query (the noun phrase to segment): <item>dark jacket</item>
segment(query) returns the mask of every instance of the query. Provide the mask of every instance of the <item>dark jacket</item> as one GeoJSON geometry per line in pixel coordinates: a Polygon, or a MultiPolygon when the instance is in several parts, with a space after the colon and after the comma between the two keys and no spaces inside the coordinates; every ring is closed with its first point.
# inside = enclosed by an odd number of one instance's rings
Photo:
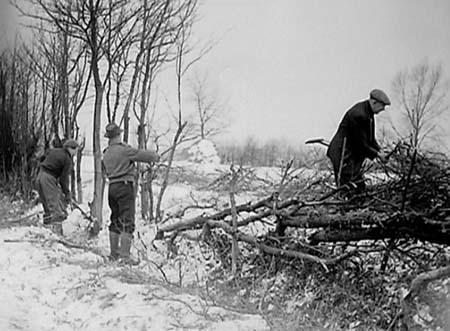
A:
{"type": "Polygon", "coordinates": [[[55,148],[49,150],[41,164],[41,170],[42,170],[50,174],[59,180],[62,191],[67,198],[69,195],[69,175],[71,170],[73,166],[72,159],[70,153],[64,148],[55,148]]]}
{"type": "Polygon", "coordinates": [[[134,148],[122,142],[111,144],[104,150],[102,164],[103,162],[103,168],[110,183],[122,181],[129,181],[133,182],[136,169],[135,168],[135,161],[149,163],[156,162],[159,160],[159,156],[155,152],[134,148]]]}
{"type": "Polygon", "coordinates": [[[349,158],[356,161],[361,162],[366,158],[373,159],[377,156],[380,148],[375,138],[375,134],[374,115],[368,100],[356,104],[346,112],[341,122],[335,135],[331,141],[327,151],[327,155],[331,160],[335,168],[339,165],[342,154],[342,150],[345,137],[345,150],[344,154],[346,159],[349,158]]]}

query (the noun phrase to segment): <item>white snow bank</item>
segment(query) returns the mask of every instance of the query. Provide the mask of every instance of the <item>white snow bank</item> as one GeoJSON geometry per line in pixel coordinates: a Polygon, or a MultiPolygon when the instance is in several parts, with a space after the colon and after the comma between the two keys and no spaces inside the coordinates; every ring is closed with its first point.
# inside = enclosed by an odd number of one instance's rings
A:
{"type": "Polygon", "coordinates": [[[202,139],[189,148],[188,153],[189,157],[189,161],[197,163],[208,164],[220,164],[220,158],[214,145],[211,141],[206,139],[202,139]]]}

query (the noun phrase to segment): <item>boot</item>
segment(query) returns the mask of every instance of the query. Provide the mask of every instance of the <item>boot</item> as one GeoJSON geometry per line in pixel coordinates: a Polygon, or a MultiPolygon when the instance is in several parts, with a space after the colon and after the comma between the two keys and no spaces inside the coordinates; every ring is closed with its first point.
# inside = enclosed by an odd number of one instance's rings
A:
{"type": "Polygon", "coordinates": [[[123,231],[120,235],[120,248],[119,253],[121,262],[131,265],[137,265],[140,263],[139,262],[132,259],[130,255],[131,246],[133,238],[132,234],[124,232],[123,231]]]}
{"type": "Polygon", "coordinates": [[[119,257],[119,243],[120,235],[117,233],[110,231],[109,231],[110,251],[109,259],[113,261],[117,260],[119,257]]]}

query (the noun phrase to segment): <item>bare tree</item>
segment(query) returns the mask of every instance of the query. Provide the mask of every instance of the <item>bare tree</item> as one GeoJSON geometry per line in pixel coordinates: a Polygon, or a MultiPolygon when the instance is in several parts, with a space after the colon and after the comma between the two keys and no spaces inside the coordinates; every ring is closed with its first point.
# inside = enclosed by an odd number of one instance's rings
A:
{"type": "MultiPolygon", "coordinates": [[[[175,67],[176,89],[176,108],[173,112],[172,117],[172,122],[175,126],[175,129],[170,129],[163,133],[159,133],[154,130],[152,136],[159,151],[161,140],[169,135],[168,148],[160,153],[166,162],[149,168],[144,183],[145,188],[149,191],[149,198],[150,218],[158,223],[163,221],[165,215],[161,207],[163,198],[169,183],[169,178],[172,168],[175,154],[178,147],[182,144],[198,138],[198,133],[195,132],[191,123],[187,120],[182,97],[184,80],[189,69],[203,57],[208,52],[212,49],[211,43],[199,48],[194,47],[191,38],[192,26],[194,22],[197,4],[198,0],[185,1],[185,5],[178,13],[180,23],[175,44],[175,67]],[[156,196],[151,188],[151,184],[159,174],[161,178],[160,189],[156,196]]],[[[168,105],[171,110],[170,101],[166,99],[168,105]]]]}
{"type": "Polygon", "coordinates": [[[186,139],[186,133],[185,129],[189,123],[183,118],[182,87],[182,82],[185,74],[188,69],[198,58],[195,59],[191,62],[185,64],[184,57],[189,51],[188,42],[191,32],[193,20],[193,13],[195,12],[197,1],[193,0],[192,2],[193,6],[184,10],[186,11],[192,19],[189,21],[183,24],[180,30],[180,37],[176,43],[176,49],[175,68],[177,92],[177,114],[175,120],[176,124],[176,128],[170,148],[168,149],[167,166],[164,172],[161,186],[159,194],[156,200],[156,204],[152,203],[155,207],[154,215],[157,223],[163,219],[163,213],[161,209],[162,199],[169,183],[169,177],[176,149],[181,142],[186,139]]]}
{"type": "MultiPolygon", "coordinates": [[[[40,91],[42,102],[39,123],[39,128],[42,132],[45,149],[49,148],[51,138],[60,143],[62,139],[74,138],[78,139],[80,129],[77,122],[78,115],[86,99],[91,75],[88,64],[88,54],[82,42],[68,35],[67,30],[63,30],[50,24],[42,24],[39,28],[33,31],[33,43],[29,46],[25,45],[29,61],[34,64],[31,68],[33,72],[41,81],[40,86],[36,86],[34,90],[35,99],[33,105],[37,105],[37,91],[40,91]]],[[[81,202],[82,198],[80,166],[84,144],[82,144],[76,159],[77,165],[72,172],[71,189],[74,198],[81,202]],[[76,189],[76,182],[79,187],[76,189]]]]}
{"type": "Polygon", "coordinates": [[[405,120],[407,133],[412,146],[418,148],[427,138],[437,138],[436,132],[439,127],[439,119],[444,112],[449,108],[447,97],[448,85],[444,81],[442,65],[430,66],[426,61],[409,69],[403,70],[397,74],[393,82],[394,96],[398,101],[405,120]]]}
{"type": "Polygon", "coordinates": [[[101,225],[102,221],[103,181],[101,163],[101,148],[100,141],[102,104],[104,96],[105,87],[108,82],[112,72],[112,64],[121,59],[125,49],[124,45],[130,42],[132,38],[138,15],[140,9],[138,5],[124,0],[111,1],[101,0],[80,0],[76,1],[68,0],[61,1],[51,0],[27,0],[32,4],[36,5],[28,11],[22,10],[20,6],[16,6],[29,17],[54,24],[62,31],[64,31],[70,36],[83,42],[90,57],[90,69],[93,78],[95,94],[93,122],[94,181],[94,196],[91,205],[91,212],[101,225]],[[37,13],[36,8],[40,9],[37,13]]]}
{"type": "MultiPolygon", "coordinates": [[[[189,53],[184,46],[190,34],[190,30],[194,21],[197,4],[197,0],[193,0],[180,2],[175,5],[171,1],[165,0],[163,6],[154,8],[150,13],[152,19],[146,22],[148,26],[144,27],[144,31],[148,31],[144,45],[145,51],[142,57],[143,61],[142,67],[143,71],[139,100],[139,113],[135,111],[135,115],[138,122],[138,137],[139,147],[143,148],[147,145],[149,134],[149,130],[153,123],[147,121],[148,117],[149,104],[153,90],[153,82],[162,66],[164,64],[173,62],[177,63],[179,57],[185,55],[180,53],[189,53]]],[[[169,159],[173,158],[177,145],[188,139],[186,135],[189,125],[181,120],[182,112],[179,108],[175,121],[177,128],[171,144],[172,149],[168,152],[170,156],[169,159]]],[[[148,185],[143,185],[141,190],[142,214],[145,218],[149,213],[150,206],[154,206],[153,201],[149,203],[150,197],[150,193],[148,185]]],[[[166,188],[163,188],[160,196],[161,200],[166,188]]],[[[177,89],[181,87],[181,81],[177,80],[178,84],[177,89]]],[[[155,113],[154,111],[150,119],[153,122],[155,113]]],[[[180,106],[181,100],[178,98],[178,105],[180,106]]],[[[161,206],[158,202],[155,206],[161,206]]],[[[155,214],[159,214],[158,210],[155,214]]]]}
{"type": "Polygon", "coordinates": [[[218,95],[209,88],[210,84],[208,77],[205,73],[202,77],[197,71],[191,81],[191,92],[195,108],[196,118],[195,122],[198,127],[199,133],[201,139],[216,135],[222,132],[226,126],[226,110],[227,106],[219,101],[218,95]]]}
{"type": "MultiPolygon", "coordinates": [[[[129,114],[132,102],[139,99],[138,93],[139,83],[141,92],[139,101],[140,113],[134,112],[141,128],[145,123],[145,115],[149,99],[150,99],[151,86],[158,70],[163,63],[167,60],[168,53],[171,47],[173,47],[177,29],[172,27],[174,18],[173,16],[178,10],[178,6],[171,6],[172,0],[157,1],[141,0],[142,13],[140,22],[141,30],[138,39],[138,45],[133,66],[134,67],[131,82],[129,86],[128,95],[125,105],[122,120],[124,124],[124,140],[128,142],[129,132],[129,114]]],[[[145,143],[145,132],[140,129],[138,139],[141,148],[145,143]]],[[[180,6],[184,5],[181,2],[180,6]]]]}
{"type": "MultiPolygon", "coordinates": [[[[94,196],[91,204],[91,212],[101,225],[102,215],[103,180],[101,171],[100,122],[103,98],[106,98],[108,120],[115,120],[124,90],[123,87],[130,69],[134,69],[128,93],[122,118],[126,131],[123,138],[128,139],[129,113],[132,106],[136,110],[136,101],[140,110],[134,112],[139,122],[138,138],[140,147],[145,147],[148,141],[145,118],[150,98],[152,83],[161,64],[179,58],[179,45],[185,43],[194,20],[197,0],[176,1],[170,0],[153,1],[143,0],[132,2],[121,0],[114,1],[100,0],[57,1],[53,0],[26,0],[35,7],[27,11],[16,5],[27,17],[55,26],[67,36],[80,41],[89,57],[89,78],[92,77],[95,97],[93,123],[94,179],[94,196]],[[130,58],[135,55],[134,62],[130,58]]],[[[173,157],[174,148],[184,139],[184,130],[187,124],[179,117],[176,123],[180,124],[176,132],[173,146],[167,152],[173,157]]],[[[59,95],[63,105],[67,105],[67,90],[61,87],[59,95]]],[[[182,53],[186,54],[188,48],[184,45],[182,53]]],[[[55,115],[53,123],[61,122],[55,115]]],[[[67,58],[61,57],[62,63],[67,63],[67,58]]],[[[185,71],[191,64],[183,66],[185,71]]],[[[68,107],[63,107],[65,112],[68,107]]]]}
{"type": "Polygon", "coordinates": [[[23,47],[17,40],[11,50],[4,50],[0,55],[0,127],[1,131],[0,144],[0,166],[2,186],[6,188],[10,187],[14,193],[22,193],[25,200],[31,198],[32,186],[32,178],[34,166],[34,161],[33,157],[36,151],[39,138],[39,133],[37,127],[37,108],[34,103],[37,97],[36,88],[38,81],[32,70],[23,47]]]}

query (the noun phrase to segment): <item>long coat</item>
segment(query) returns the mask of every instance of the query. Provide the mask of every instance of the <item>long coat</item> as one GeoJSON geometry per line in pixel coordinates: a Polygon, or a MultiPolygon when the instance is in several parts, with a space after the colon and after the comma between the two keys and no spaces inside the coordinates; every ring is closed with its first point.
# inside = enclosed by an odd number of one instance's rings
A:
{"type": "Polygon", "coordinates": [[[365,187],[361,171],[362,165],[366,158],[373,159],[376,157],[380,149],[375,137],[374,114],[368,100],[356,104],[346,112],[340,124],[336,133],[331,141],[327,151],[327,155],[332,162],[335,175],[336,183],[339,186],[344,185],[351,181],[355,182],[361,190],[365,187]]]}

